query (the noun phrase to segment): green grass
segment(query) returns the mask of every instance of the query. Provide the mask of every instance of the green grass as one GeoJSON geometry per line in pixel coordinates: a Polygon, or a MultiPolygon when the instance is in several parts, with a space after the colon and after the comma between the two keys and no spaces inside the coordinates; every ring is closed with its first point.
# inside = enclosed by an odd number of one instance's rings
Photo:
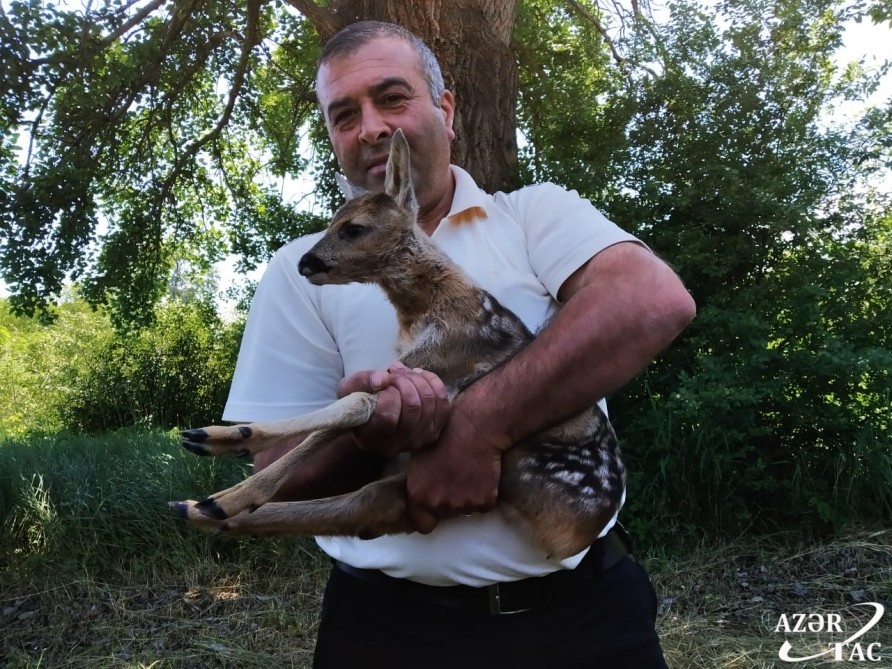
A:
{"type": "Polygon", "coordinates": [[[219,552],[229,558],[239,558],[240,545],[192,532],[173,521],[166,504],[167,500],[197,497],[232,484],[246,475],[248,468],[245,462],[232,459],[199,459],[181,449],[171,433],[130,430],[94,438],[60,435],[29,440],[11,440],[0,445],[0,522],[2,542],[0,556],[12,569],[24,567],[35,572],[75,567],[95,574],[144,569],[170,571],[197,557],[219,552]]]}
{"type": "MultiPolygon", "coordinates": [[[[309,540],[235,540],[194,532],[170,515],[165,504],[169,499],[195,498],[226,486],[246,475],[244,462],[197,458],[181,450],[173,435],[156,431],[127,431],[96,438],[62,436],[0,442],[0,668],[112,668],[309,667],[327,561],[309,540]]],[[[652,574],[662,604],[658,628],[672,669],[725,667],[746,669],[785,666],[776,656],[785,636],[774,631],[780,613],[839,612],[852,619],[865,613],[852,605],[860,601],[883,601],[891,611],[869,635],[886,649],[881,667],[892,661],[892,531],[863,530],[818,542],[790,535],[714,540],[687,547],[648,547],[641,557],[652,574]]],[[[791,635],[791,642],[821,644],[832,639],[791,635]]],[[[807,668],[837,665],[809,661],[807,668]]]]}
{"type": "Polygon", "coordinates": [[[176,436],[158,431],[130,430],[95,438],[64,435],[0,443],[0,637],[0,667],[277,667],[306,666],[312,650],[321,587],[328,565],[310,540],[232,539],[196,532],[174,517],[166,507],[169,500],[201,497],[243,478],[248,471],[247,463],[233,459],[198,458],[179,447],[176,436]],[[287,651],[277,643],[283,631],[292,638],[287,651]]]}

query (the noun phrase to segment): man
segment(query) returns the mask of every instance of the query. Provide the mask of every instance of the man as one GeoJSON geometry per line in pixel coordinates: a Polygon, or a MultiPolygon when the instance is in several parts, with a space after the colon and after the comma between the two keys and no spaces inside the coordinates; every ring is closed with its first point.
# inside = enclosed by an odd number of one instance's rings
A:
{"type": "MultiPolygon", "coordinates": [[[[593,403],[627,382],[676,337],[694,315],[694,304],[675,274],[645,247],[605,219],[586,200],[549,183],[491,197],[478,189],[467,173],[449,164],[455,103],[428,48],[412,34],[390,24],[351,24],[327,43],[317,73],[317,94],[336,156],[347,178],[355,185],[381,191],[391,136],[401,127],[410,145],[421,228],[475,279],[521,317],[539,337],[509,362],[473,385],[450,407],[442,383],[433,373],[391,365],[397,328],[394,312],[376,287],[361,285],[314,287],[297,274],[296,263],[318,236],[298,239],[277,252],[258,288],[249,317],[225,418],[236,421],[272,420],[310,412],[353,390],[379,391],[379,407],[369,424],[340,440],[301,471],[278,494],[281,501],[341,492],[380,472],[383,458],[407,452],[407,497],[417,533],[369,540],[336,536],[317,540],[335,563],[325,596],[315,660],[315,667],[665,667],[655,630],[655,597],[645,572],[627,556],[614,528],[587,551],[563,561],[552,560],[533,542],[524,526],[490,510],[495,503],[502,453],[517,441],[593,403]]],[[[296,444],[290,443],[256,456],[255,465],[260,470],[296,444]]]]}

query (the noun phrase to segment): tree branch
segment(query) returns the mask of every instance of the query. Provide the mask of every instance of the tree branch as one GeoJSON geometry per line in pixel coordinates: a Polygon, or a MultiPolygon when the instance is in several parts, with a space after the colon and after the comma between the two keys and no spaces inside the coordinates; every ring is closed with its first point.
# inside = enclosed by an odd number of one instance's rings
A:
{"type": "MultiPolygon", "coordinates": [[[[127,32],[143,21],[152,13],[170,0],[153,0],[130,19],[123,24],[116,30],[102,38],[96,45],[94,53],[101,52],[110,46],[127,32]]],[[[28,64],[32,68],[42,65],[54,63],[71,62],[73,57],[63,51],[58,51],[44,57],[30,60],[28,64]]],[[[86,29],[88,24],[86,20],[89,13],[89,7],[85,15],[84,35],[86,36],[86,29]]]]}
{"type": "Polygon", "coordinates": [[[214,127],[204,135],[190,143],[183,152],[176,160],[173,168],[163,183],[161,189],[161,194],[157,201],[162,204],[166,199],[174,183],[184,169],[186,162],[195,156],[199,150],[207,144],[217,139],[228,124],[236,103],[244,84],[250,60],[250,55],[255,46],[260,43],[261,39],[259,28],[260,6],[263,0],[249,0],[247,4],[247,24],[239,60],[235,70],[229,93],[226,107],[214,127]]]}
{"type": "Polygon", "coordinates": [[[608,46],[615,61],[621,67],[625,67],[626,61],[619,53],[615,46],[611,37],[597,17],[593,15],[576,0],[565,0],[567,4],[575,12],[593,25],[602,37],[608,46]]]}
{"type": "Polygon", "coordinates": [[[55,94],[57,86],[57,82],[53,82],[50,86],[48,91],[35,118],[32,123],[29,137],[27,153],[23,171],[25,175],[29,174],[32,160],[34,146],[44,114],[48,108],[52,98],[55,94]]]}
{"type": "Polygon", "coordinates": [[[124,34],[143,21],[146,17],[164,4],[170,0],[154,0],[138,12],[128,21],[123,24],[116,30],[103,38],[99,44],[99,49],[103,50],[109,46],[124,34]]]}
{"type": "Polygon", "coordinates": [[[165,95],[161,103],[161,108],[167,108],[171,106],[176,96],[185,89],[187,85],[199,71],[203,69],[214,50],[227,38],[231,38],[237,40],[244,40],[244,37],[234,30],[228,30],[215,33],[210,38],[199,53],[195,55],[192,63],[185,69],[180,74],[179,80],[176,86],[171,88],[165,95]]]}
{"type": "Polygon", "coordinates": [[[312,0],[286,0],[287,3],[296,9],[308,19],[319,34],[323,43],[326,41],[345,25],[345,21],[335,15],[335,12],[319,5],[312,0]]]}
{"type": "MultiPolygon", "coordinates": [[[[611,52],[613,58],[616,63],[621,69],[626,70],[628,77],[628,69],[631,63],[619,53],[613,40],[601,22],[576,0],[565,0],[571,9],[584,19],[592,24],[603,38],[611,52]]],[[[649,27],[649,23],[644,17],[640,10],[637,0],[633,5],[634,14],[635,18],[644,21],[645,25],[649,27]]],[[[640,67],[651,75],[656,78],[658,75],[653,69],[640,63],[634,63],[635,67],[640,67]]]]}

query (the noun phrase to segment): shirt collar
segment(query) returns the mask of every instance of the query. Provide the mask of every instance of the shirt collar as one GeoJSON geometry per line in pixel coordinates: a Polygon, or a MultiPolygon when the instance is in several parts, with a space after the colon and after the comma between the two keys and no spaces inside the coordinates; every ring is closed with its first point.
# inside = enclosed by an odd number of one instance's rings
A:
{"type": "Polygon", "coordinates": [[[487,205],[491,203],[492,198],[479,188],[469,173],[454,164],[450,168],[455,181],[455,191],[450,211],[444,221],[455,223],[461,223],[488,218],[487,205]]]}

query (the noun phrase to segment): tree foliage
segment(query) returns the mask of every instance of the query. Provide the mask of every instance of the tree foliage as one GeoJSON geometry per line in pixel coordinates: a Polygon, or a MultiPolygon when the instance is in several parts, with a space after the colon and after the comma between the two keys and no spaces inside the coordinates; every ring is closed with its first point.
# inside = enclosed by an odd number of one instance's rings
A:
{"type": "Polygon", "coordinates": [[[229,229],[231,247],[243,253],[247,264],[257,263],[283,242],[314,227],[318,221],[283,201],[275,183],[307,167],[297,148],[298,129],[311,108],[311,100],[280,86],[279,62],[267,57],[274,46],[260,40],[271,24],[282,25],[290,35],[289,45],[277,50],[287,62],[293,45],[303,44],[301,64],[311,63],[317,40],[307,38],[305,24],[273,4],[225,2],[220,3],[111,0],[75,10],[38,0],[13,1],[0,17],[0,68],[5,72],[0,111],[2,137],[0,201],[0,267],[13,292],[12,306],[20,312],[34,314],[59,294],[66,277],[81,281],[84,295],[94,304],[107,303],[117,321],[145,322],[165,290],[170,272],[183,249],[201,249],[195,257],[210,265],[229,250],[220,228],[229,229]],[[301,103],[283,107],[283,96],[301,103]]]}
{"type": "Polygon", "coordinates": [[[513,108],[516,95],[514,64],[509,48],[514,2],[482,0],[458,4],[440,0],[424,3],[424,12],[413,2],[367,3],[356,0],[332,0],[324,5],[307,0],[263,0],[207,2],[200,0],[106,0],[76,8],[38,0],[14,0],[7,11],[0,6],[0,67],[9,83],[0,94],[0,272],[13,291],[12,306],[20,313],[46,312],[67,279],[80,281],[83,295],[93,304],[107,304],[116,323],[147,323],[181,254],[197,248],[207,265],[234,251],[247,269],[268,258],[284,241],[322,226],[322,220],[282,197],[290,179],[314,170],[326,176],[320,183],[320,200],[330,206],[333,196],[331,151],[323,144],[312,83],[321,42],[356,17],[399,21],[427,37],[445,65],[446,79],[464,101],[457,120],[460,130],[455,146],[473,173],[485,163],[480,182],[498,184],[511,179],[516,159],[513,108]],[[438,20],[477,46],[469,51],[457,40],[440,34],[438,20]],[[319,155],[313,166],[305,156],[307,143],[314,143],[319,155]],[[505,95],[490,95],[497,86],[505,95]]]}
{"type": "Polygon", "coordinates": [[[547,3],[525,3],[518,22],[521,95],[519,125],[528,142],[524,149],[525,179],[550,179],[579,189],[676,267],[699,304],[698,318],[671,350],[610,403],[631,464],[633,494],[628,512],[640,529],[660,533],[682,522],[728,528],[802,520],[833,524],[858,513],[892,515],[892,355],[889,250],[890,105],[869,108],[856,124],[828,121],[835,106],[865,99],[885,76],[888,64],[871,73],[857,62],[839,70],[834,59],[847,21],[864,20],[865,6],[826,1],[732,0],[706,7],[689,2],[669,3],[669,19],[657,25],[640,16],[615,42],[624,58],[619,60],[566,12],[557,12],[547,3]]]}
{"type": "Polygon", "coordinates": [[[650,445],[670,418],[677,438],[647,451],[639,471],[667,470],[669,504],[709,507],[715,521],[732,526],[755,521],[777,522],[790,512],[833,523],[854,507],[892,514],[891,398],[892,394],[892,310],[888,290],[888,248],[889,192],[869,191],[872,176],[882,165],[873,136],[864,124],[850,128],[829,126],[825,114],[839,99],[858,99],[874,87],[876,78],[835,70],[833,56],[850,10],[833,2],[773,3],[750,1],[719,3],[714,16],[684,4],[672,5],[673,18],[661,31],[660,51],[671,55],[662,77],[644,80],[635,93],[635,111],[627,127],[628,144],[619,154],[618,192],[609,204],[615,218],[640,231],[649,244],[675,264],[699,304],[699,316],[682,341],[625,399],[631,435],[650,445]],[[705,481],[692,495],[689,481],[705,481]],[[660,407],[647,418],[647,408],[660,407]]]}

